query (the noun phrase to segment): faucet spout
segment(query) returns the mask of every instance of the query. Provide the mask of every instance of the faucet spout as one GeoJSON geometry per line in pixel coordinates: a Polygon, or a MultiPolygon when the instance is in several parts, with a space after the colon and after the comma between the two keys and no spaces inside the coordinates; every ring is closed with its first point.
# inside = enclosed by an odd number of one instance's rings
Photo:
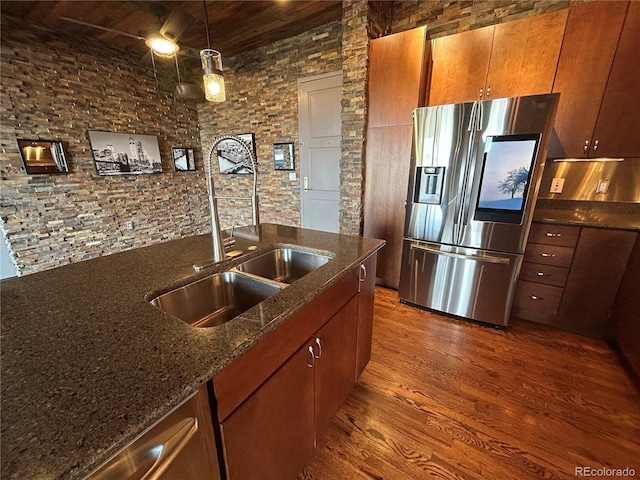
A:
{"type": "Polygon", "coordinates": [[[217,197],[215,193],[215,189],[213,177],[213,154],[219,144],[224,141],[232,141],[237,143],[247,154],[251,162],[251,167],[253,175],[253,187],[252,196],[247,198],[251,200],[252,204],[252,218],[254,225],[258,226],[259,218],[259,211],[257,191],[257,161],[254,153],[247,143],[243,141],[240,137],[231,135],[216,137],[209,148],[204,165],[207,182],[208,202],[209,202],[211,221],[211,229],[213,244],[213,258],[215,263],[225,260],[224,243],[223,243],[217,206],[217,197]]]}

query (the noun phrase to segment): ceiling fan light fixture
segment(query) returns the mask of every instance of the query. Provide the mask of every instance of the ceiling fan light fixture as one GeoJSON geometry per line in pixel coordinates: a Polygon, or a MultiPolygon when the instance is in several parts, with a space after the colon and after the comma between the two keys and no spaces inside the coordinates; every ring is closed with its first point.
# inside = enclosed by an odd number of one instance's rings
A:
{"type": "Polygon", "coordinates": [[[156,55],[167,58],[174,56],[180,49],[179,45],[175,42],[158,32],[153,33],[146,37],[145,43],[156,55]]]}
{"type": "Polygon", "coordinates": [[[203,72],[203,80],[206,100],[213,102],[224,102],[226,99],[226,95],[224,78],[222,74],[222,59],[221,55],[218,51],[210,49],[204,49],[200,51],[203,72]]]}

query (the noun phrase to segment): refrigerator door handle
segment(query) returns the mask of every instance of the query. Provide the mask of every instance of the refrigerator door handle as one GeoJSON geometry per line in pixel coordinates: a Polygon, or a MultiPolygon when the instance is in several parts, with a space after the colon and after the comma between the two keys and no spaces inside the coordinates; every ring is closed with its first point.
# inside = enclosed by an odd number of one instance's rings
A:
{"type": "Polygon", "coordinates": [[[472,131],[477,130],[476,123],[476,112],[478,108],[480,102],[478,101],[474,101],[469,119],[469,123],[467,129],[468,133],[472,131]]]}
{"type": "Polygon", "coordinates": [[[481,262],[497,264],[503,264],[507,265],[510,264],[510,258],[506,257],[500,257],[487,254],[477,255],[472,255],[461,253],[444,251],[439,248],[426,245],[412,243],[411,245],[411,249],[422,250],[440,255],[463,259],[473,260],[481,262]]]}

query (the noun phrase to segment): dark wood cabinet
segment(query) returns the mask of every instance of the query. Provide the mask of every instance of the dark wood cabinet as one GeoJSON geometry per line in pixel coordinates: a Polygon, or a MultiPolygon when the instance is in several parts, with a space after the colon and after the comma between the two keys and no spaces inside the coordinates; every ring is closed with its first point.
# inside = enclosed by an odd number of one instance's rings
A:
{"type": "MultiPolygon", "coordinates": [[[[583,158],[589,156],[600,156],[599,148],[594,149],[594,131],[625,18],[629,2],[618,1],[616,2],[590,2],[575,5],[570,8],[561,52],[554,84],[553,91],[561,94],[548,153],[549,158],[583,158]]],[[[633,64],[639,65],[638,60],[633,59],[625,68],[631,69],[633,64]]],[[[637,86],[640,81],[640,77],[636,77],[634,90],[637,97],[637,86]]],[[[611,124],[618,128],[619,118],[613,118],[611,124]]],[[[629,93],[627,88],[619,93],[629,93]]],[[[615,100],[609,95],[609,103],[615,100]]],[[[636,123],[636,136],[639,128],[636,123]]]]}
{"type": "Polygon", "coordinates": [[[640,61],[638,57],[640,50],[640,1],[631,1],[629,6],[607,84],[594,132],[592,150],[597,157],[640,157],[640,87],[640,61]]]}
{"type": "Polygon", "coordinates": [[[303,467],[306,460],[310,457],[314,447],[314,378],[308,365],[312,365],[312,353],[306,345],[301,348],[245,402],[220,425],[224,446],[226,468],[229,479],[264,479],[279,480],[288,478],[292,480],[303,467]]]}
{"type": "Polygon", "coordinates": [[[640,296],[639,292],[640,284],[640,238],[637,238],[615,300],[611,319],[614,332],[614,338],[619,348],[636,375],[640,380],[640,296]]]}
{"type": "Polygon", "coordinates": [[[524,256],[513,305],[513,315],[542,323],[554,324],[561,301],[564,289],[580,232],[580,227],[532,223],[524,256]]]}
{"type": "Polygon", "coordinates": [[[398,286],[400,274],[405,214],[405,204],[410,173],[410,160],[413,128],[412,124],[394,127],[374,128],[368,130],[367,139],[365,175],[364,216],[363,234],[367,237],[381,238],[386,241],[385,247],[380,251],[376,270],[373,276],[377,276],[380,284],[394,288],[398,286]]]}
{"type": "Polygon", "coordinates": [[[323,434],[355,383],[356,343],[358,320],[358,298],[356,295],[343,307],[311,338],[242,404],[221,423],[221,428],[228,479],[272,479],[295,478],[323,434]]]}
{"type": "Polygon", "coordinates": [[[384,239],[387,243],[379,255],[376,277],[381,284],[396,288],[399,282],[400,262],[405,211],[404,206],[408,183],[412,135],[413,109],[424,105],[430,58],[430,44],[426,40],[426,29],[423,27],[372,40],[369,53],[368,120],[365,155],[365,175],[363,215],[363,232],[365,236],[384,239]]]}
{"type": "Polygon", "coordinates": [[[371,41],[369,51],[368,116],[368,127],[381,127],[408,124],[412,123],[412,112],[416,107],[424,105],[424,98],[427,78],[425,74],[430,57],[429,50],[426,46],[426,27],[422,27],[378,38],[371,41]]]}
{"type": "Polygon", "coordinates": [[[428,94],[428,105],[434,105],[476,101],[483,95],[488,71],[494,32],[494,27],[492,26],[437,38],[432,41],[432,67],[430,88],[428,94]]]}
{"type": "Polygon", "coordinates": [[[355,297],[344,307],[319,331],[313,340],[315,359],[313,371],[315,378],[315,438],[318,443],[355,383],[356,353],[356,344],[358,321],[358,297],[355,297]]]}
{"type": "Polygon", "coordinates": [[[357,342],[356,359],[356,380],[362,373],[371,358],[371,351],[373,327],[373,318],[375,283],[375,276],[377,260],[377,255],[372,255],[365,260],[361,265],[360,274],[358,314],[357,342]]]}
{"type": "Polygon", "coordinates": [[[582,228],[563,294],[558,314],[558,325],[562,328],[601,338],[610,336],[608,319],[637,234],[630,231],[582,228]]]}
{"type": "Polygon", "coordinates": [[[547,324],[578,333],[601,338],[608,338],[612,335],[609,320],[616,294],[627,265],[631,250],[637,237],[637,232],[533,223],[531,229],[514,301],[513,314],[518,317],[547,324]]]}
{"type": "MultiPolygon", "coordinates": [[[[362,276],[363,267],[358,265],[220,372],[213,377],[216,413],[220,428],[227,475],[228,480],[295,478],[352,388],[357,378],[358,353],[371,349],[370,327],[373,301],[373,281],[362,276]]],[[[363,262],[366,268],[375,268],[376,256],[375,252],[363,262]]]]}
{"type": "Polygon", "coordinates": [[[428,100],[429,105],[465,102],[486,99],[538,94],[551,92],[562,42],[567,15],[566,9],[439,38],[432,41],[432,54],[433,62],[428,100]]]}
{"type": "Polygon", "coordinates": [[[484,97],[497,98],[548,93],[552,91],[553,84],[564,33],[568,11],[564,9],[558,11],[503,23],[496,25],[484,97]]]}

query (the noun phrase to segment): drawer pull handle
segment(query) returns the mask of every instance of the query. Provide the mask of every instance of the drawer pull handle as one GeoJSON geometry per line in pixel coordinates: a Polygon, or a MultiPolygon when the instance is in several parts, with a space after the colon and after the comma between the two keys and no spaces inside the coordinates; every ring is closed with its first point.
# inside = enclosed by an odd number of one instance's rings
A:
{"type": "Polygon", "coordinates": [[[313,368],[315,363],[315,358],[316,358],[313,346],[309,345],[311,346],[308,346],[308,350],[310,354],[311,358],[311,363],[307,363],[307,365],[309,368],[313,368]]]}
{"type": "Polygon", "coordinates": [[[317,356],[315,353],[315,348],[312,347],[314,351],[314,355],[315,359],[320,359],[322,355],[322,349],[321,340],[318,338],[316,338],[315,341],[316,345],[318,345],[319,349],[317,356]]]}
{"type": "Polygon", "coordinates": [[[553,258],[557,255],[553,254],[545,253],[544,252],[539,254],[543,257],[545,257],[553,258]]]}
{"type": "Polygon", "coordinates": [[[537,276],[545,276],[544,272],[536,272],[537,276]]]}
{"type": "Polygon", "coordinates": [[[546,232],[546,236],[549,237],[560,237],[563,235],[559,233],[546,232]]]}
{"type": "Polygon", "coordinates": [[[536,296],[537,295],[530,295],[530,298],[535,301],[540,300],[544,300],[544,298],[536,296]]]}

